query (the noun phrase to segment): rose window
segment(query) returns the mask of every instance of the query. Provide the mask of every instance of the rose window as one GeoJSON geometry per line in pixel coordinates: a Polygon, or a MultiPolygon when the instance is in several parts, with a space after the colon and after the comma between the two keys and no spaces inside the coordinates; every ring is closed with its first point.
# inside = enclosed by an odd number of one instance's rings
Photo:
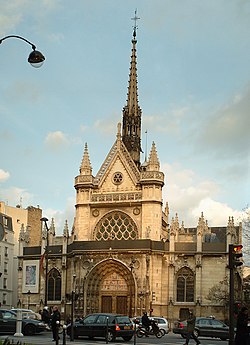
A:
{"type": "Polygon", "coordinates": [[[123,176],[121,172],[116,172],[113,176],[113,183],[119,185],[117,184],[121,184],[123,180],[123,176]]]}
{"type": "Polygon", "coordinates": [[[124,213],[120,212],[111,212],[100,220],[95,228],[94,237],[95,240],[115,240],[113,239],[121,240],[138,239],[138,233],[136,225],[130,217],[124,213]]]}

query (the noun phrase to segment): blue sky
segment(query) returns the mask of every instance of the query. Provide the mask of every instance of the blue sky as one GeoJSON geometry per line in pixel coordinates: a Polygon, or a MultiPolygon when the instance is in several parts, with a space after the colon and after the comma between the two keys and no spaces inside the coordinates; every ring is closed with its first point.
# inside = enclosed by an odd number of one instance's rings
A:
{"type": "Polygon", "coordinates": [[[0,171],[0,199],[13,206],[21,202],[23,207],[40,205],[46,217],[55,219],[57,233],[61,233],[63,224],[66,218],[72,227],[75,200],[74,177],[78,175],[85,142],[87,142],[94,176],[97,172],[116,138],[117,123],[122,119],[122,109],[126,101],[131,50],[134,12],[136,8],[138,17],[137,46],[139,101],[142,111],[142,145],[145,152],[146,144],[145,133],[147,129],[148,152],[153,140],[155,141],[162,169],[165,174],[164,200],[169,202],[171,217],[177,212],[186,227],[196,225],[202,210],[209,225],[226,225],[230,215],[239,218],[242,209],[249,204],[250,84],[250,2],[242,0],[177,0],[173,1],[151,0],[84,0],[80,1],[52,0],[0,0],[0,36],[19,35],[31,41],[47,58],[41,69],[33,69],[27,61],[31,46],[18,39],[9,39],[0,44],[0,146],[1,150],[0,171]]]}

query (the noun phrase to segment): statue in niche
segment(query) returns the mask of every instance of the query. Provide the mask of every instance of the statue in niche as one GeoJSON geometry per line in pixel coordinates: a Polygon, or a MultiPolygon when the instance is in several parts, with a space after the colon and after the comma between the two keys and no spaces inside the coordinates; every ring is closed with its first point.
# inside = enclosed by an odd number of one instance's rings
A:
{"type": "Polygon", "coordinates": [[[146,226],[146,238],[150,238],[150,235],[151,229],[149,225],[147,228],[146,226]]]}

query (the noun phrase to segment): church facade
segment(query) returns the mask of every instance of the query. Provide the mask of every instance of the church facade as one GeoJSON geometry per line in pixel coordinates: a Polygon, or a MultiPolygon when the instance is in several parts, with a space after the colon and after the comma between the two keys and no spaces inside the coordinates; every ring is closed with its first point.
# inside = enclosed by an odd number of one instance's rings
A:
{"type": "MultiPolygon", "coordinates": [[[[137,78],[136,29],[133,34],[127,103],[123,109],[122,123],[118,124],[113,144],[97,174],[93,176],[87,143],[85,147],[79,173],[75,180],[76,199],[74,225],[70,233],[66,221],[62,236],[56,236],[53,219],[49,228],[41,226],[29,230],[29,236],[22,230],[19,237],[18,299],[25,308],[29,297],[29,306],[36,310],[41,309],[45,303],[50,306],[57,304],[65,316],[71,314],[72,298],[74,302],[74,315],[80,316],[95,312],[112,312],[136,316],[146,311],[155,316],[164,316],[171,320],[184,317],[190,308],[199,316],[214,315],[222,320],[228,317],[228,303],[209,299],[210,290],[228,279],[228,244],[233,243],[241,243],[242,233],[241,226],[235,226],[233,218],[229,218],[228,224],[223,227],[210,227],[202,213],[195,228],[187,228],[180,224],[177,215],[170,221],[168,204],[163,205],[162,189],[164,185],[164,175],[160,168],[160,163],[155,143],[152,144],[149,156],[142,164],[140,160],[141,148],[141,131],[142,111],[138,102],[137,78]],[[45,247],[47,251],[44,256],[45,247]]],[[[237,282],[238,299],[241,298],[241,279],[239,274],[237,282]]],[[[229,293],[225,287],[225,296],[229,293]]]]}

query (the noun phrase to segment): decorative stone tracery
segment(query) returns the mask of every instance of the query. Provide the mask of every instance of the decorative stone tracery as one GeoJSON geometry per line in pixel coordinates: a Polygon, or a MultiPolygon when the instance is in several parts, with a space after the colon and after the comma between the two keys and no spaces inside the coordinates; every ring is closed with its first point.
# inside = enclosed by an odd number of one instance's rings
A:
{"type": "Polygon", "coordinates": [[[102,218],[98,223],[95,228],[94,233],[94,239],[99,241],[104,240],[115,240],[113,239],[122,240],[127,240],[132,239],[134,240],[138,238],[138,230],[136,225],[132,218],[122,212],[118,211],[114,211],[109,213],[102,218]]]}

